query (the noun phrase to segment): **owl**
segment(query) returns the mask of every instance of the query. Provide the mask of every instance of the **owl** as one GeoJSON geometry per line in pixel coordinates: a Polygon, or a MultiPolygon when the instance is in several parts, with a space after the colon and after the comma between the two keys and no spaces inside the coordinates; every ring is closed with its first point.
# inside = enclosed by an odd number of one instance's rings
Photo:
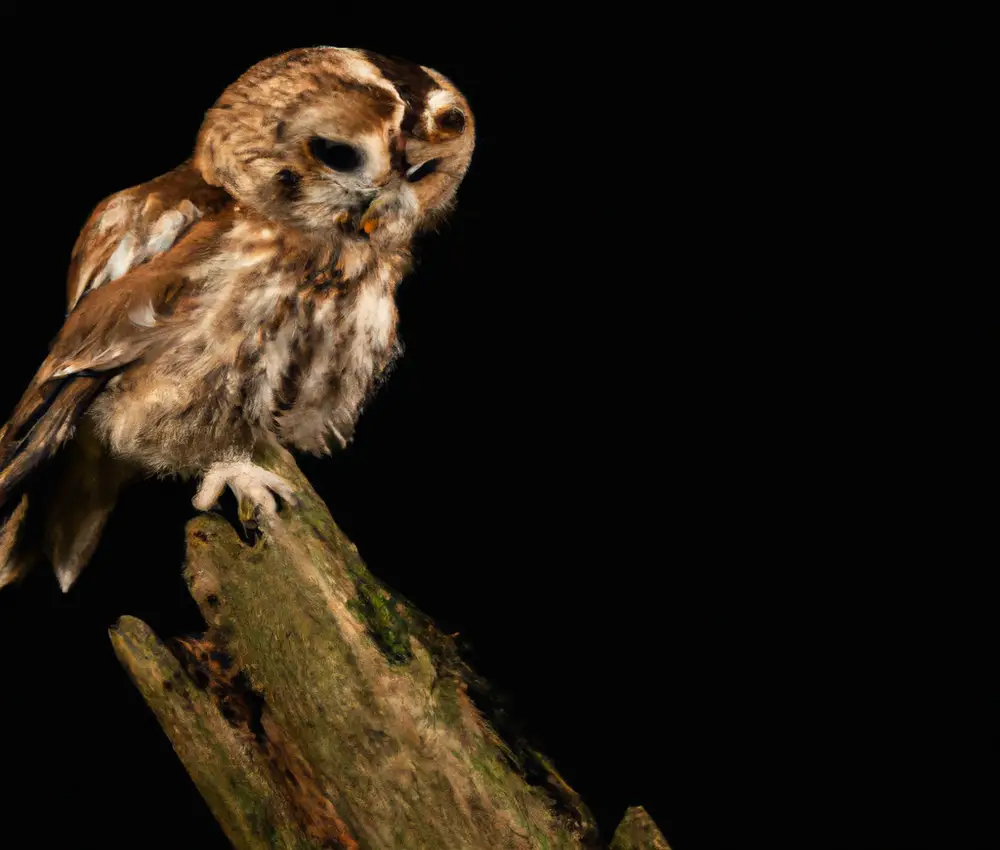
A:
{"type": "Polygon", "coordinates": [[[398,352],[395,290],[411,265],[412,240],[447,214],[470,162],[475,138],[472,110],[451,81],[430,68],[361,50],[323,47],[294,50],[258,63],[230,86],[206,114],[191,158],[166,175],[109,197],[94,210],[73,248],[68,278],[66,319],[47,356],[0,435],[0,587],[20,576],[33,561],[25,533],[25,514],[40,511],[41,547],[64,591],[71,587],[92,554],[122,486],[139,475],[172,475],[199,481],[193,505],[207,511],[228,486],[239,501],[241,515],[275,515],[279,500],[295,503],[292,486],[256,463],[269,442],[319,455],[348,444],[364,403],[398,352]],[[44,500],[30,498],[44,467],[58,479],[44,500]]]}

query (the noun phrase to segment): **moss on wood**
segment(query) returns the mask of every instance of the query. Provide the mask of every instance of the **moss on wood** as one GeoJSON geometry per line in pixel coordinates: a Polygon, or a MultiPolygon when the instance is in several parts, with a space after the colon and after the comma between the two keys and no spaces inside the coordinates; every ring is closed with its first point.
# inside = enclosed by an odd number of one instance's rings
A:
{"type": "Polygon", "coordinates": [[[656,825],[643,807],[637,806],[628,809],[622,822],[616,831],[612,841],[610,850],[670,850],[668,843],[656,825]]]}
{"type": "Polygon", "coordinates": [[[188,524],[185,578],[209,626],[209,634],[182,652],[191,676],[141,622],[125,617],[113,635],[116,650],[160,720],[179,755],[237,848],[282,847],[390,848],[488,850],[540,848],[551,850],[600,846],[588,809],[543,757],[534,752],[533,776],[486,722],[467,693],[471,672],[460,662],[454,644],[406,600],[373,577],[286,452],[274,452],[264,463],[296,485],[301,501],[249,547],[219,515],[201,515],[188,524]],[[205,663],[192,666],[193,653],[205,663]]]}
{"type": "Polygon", "coordinates": [[[114,648],[145,700],[149,704],[216,819],[236,847],[256,850],[260,848],[308,848],[303,831],[290,819],[287,806],[271,781],[266,766],[260,764],[253,749],[239,739],[205,692],[197,687],[182,670],[179,662],[159,641],[146,624],[134,618],[124,616],[110,633],[114,648]]]}

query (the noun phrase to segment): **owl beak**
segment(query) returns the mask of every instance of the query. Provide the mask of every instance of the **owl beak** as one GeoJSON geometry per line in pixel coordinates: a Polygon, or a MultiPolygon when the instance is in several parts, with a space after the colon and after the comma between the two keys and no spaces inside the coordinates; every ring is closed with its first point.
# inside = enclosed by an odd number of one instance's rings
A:
{"type": "Polygon", "coordinates": [[[369,237],[378,227],[380,223],[385,204],[380,195],[370,204],[360,220],[359,226],[359,230],[369,237]]]}
{"type": "Polygon", "coordinates": [[[369,204],[362,203],[353,209],[345,209],[336,214],[333,221],[335,226],[345,233],[356,235],[370,236],[379,225],[381,216],[380,211],[385,206],[380,201],[379,197],[375,197],[369,204]]]}

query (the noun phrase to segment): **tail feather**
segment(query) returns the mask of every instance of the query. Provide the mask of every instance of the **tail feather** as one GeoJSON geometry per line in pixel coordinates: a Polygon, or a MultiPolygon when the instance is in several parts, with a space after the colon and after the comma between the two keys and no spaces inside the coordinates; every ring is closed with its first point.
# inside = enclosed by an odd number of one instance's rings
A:
{"type": "Polygon", "coordinates": [[[0,518],[16,508],[14,496],[19,493],[29,476],[41,465],[51,458],[72,435],[77,421],[106,382],[106,376],[73,376],[63,382],[40,386],[32,386],[22,399],[11,418],[0,434],[0,518]]]}
{"type": "Polygon", "coordinates": [[[59,585],[64,592],[69,591],[94,554],[122,486],[135,475],[133,468],[109,456],[96,439],[92,429],[86,421],[55,459],[31,477],[8,519],[0,519],[0,589],[23,578],[33,568],[47,563],[52,567],[59,585]]]}
{"type": "Polygon", "coordinates": [[[89,429],[85,429],[66,447],[54,469],[53,483],[45,497],[45,511],[42,549],[52,566],[61,589],[66,592],[71,588],[94,554],[105,526],[116,504],[120,488],[133,474],[131,468],[109,456],[98,444],[89,429]]]}
{"type": "Polygon", "coordinates": [[[19,501],[12,512],[4,519],[0,518],[0,589],[23,578],[35,564],[41,554],[36,547],[25,544],[29,499],[26,493],[19,501]]]}
{"type": "Polygon", "coordinates": [[[63,379],[41,383],[33,382],[20,401],[0,434],[0,457],[3,457],[4,448],[21,441],[46,411],[67,382],[63,379]]]}

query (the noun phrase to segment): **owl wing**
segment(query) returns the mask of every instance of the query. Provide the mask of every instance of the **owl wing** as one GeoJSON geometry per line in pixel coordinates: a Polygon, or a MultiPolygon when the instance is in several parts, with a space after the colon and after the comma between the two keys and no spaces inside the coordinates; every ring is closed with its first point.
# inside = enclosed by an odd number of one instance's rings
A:
{"type": "Polygon", "coordinates": [[[67,311],[72,311],[85,295],[122,276],[170,248],[204,215],[215,213],[233,201],[224,190],[208,185],[189,161],[172,171],[151,181],[111,195],[96,207],[83,227],[73,248],[67,282],[67,311]]]}
{"type": "Polygon", "coordinates": [[[196,290],[188,274],[191,267],[210,252],[219,232],[227,226],[223,216],[199,221],[173,246],[115,280],[86,290],[86,298],[79,299],[53,342],[48,356],[0,434],[0,510],[34,469],[50,457],[72,436],[76,422],[105,384],[118,370],[178,338],[194,309],[196,290]]]}

